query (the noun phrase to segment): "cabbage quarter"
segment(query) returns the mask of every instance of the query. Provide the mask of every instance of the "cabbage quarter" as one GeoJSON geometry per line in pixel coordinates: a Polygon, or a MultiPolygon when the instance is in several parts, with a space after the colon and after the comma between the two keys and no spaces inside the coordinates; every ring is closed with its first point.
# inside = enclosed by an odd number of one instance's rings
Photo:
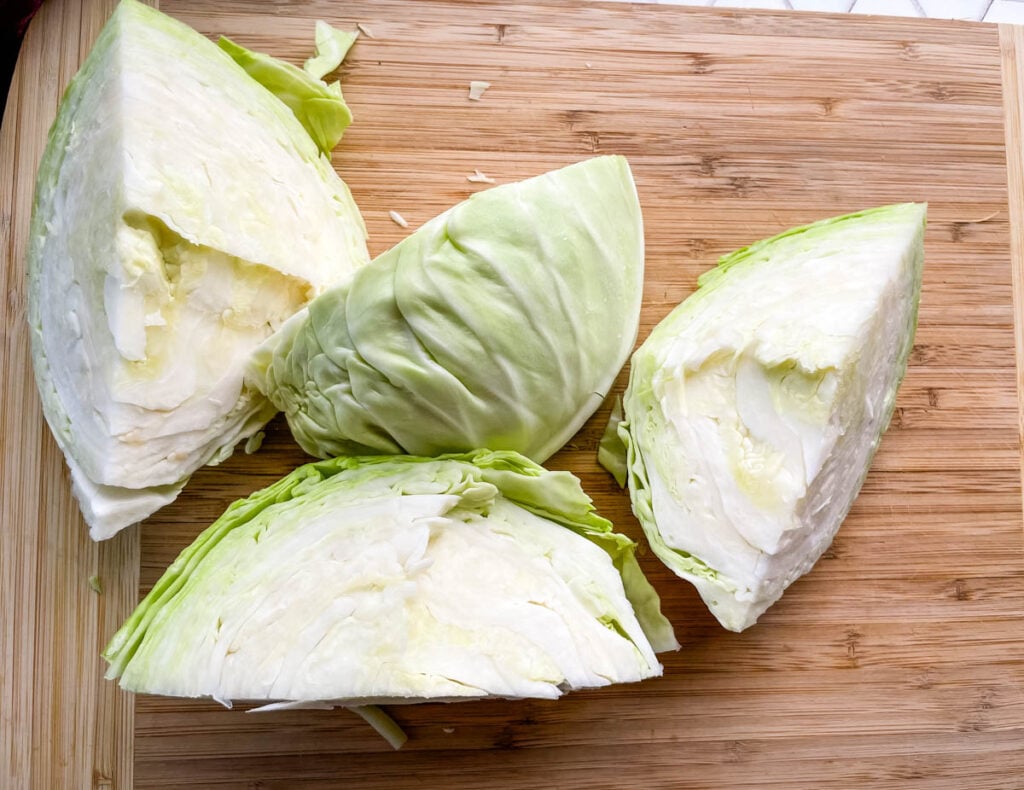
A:
{"type": "Polygon", "coordinates": [[[602,444],[601,462],[628,484],[633,508],[657,556],[676,573],[694,584],[715,617],[728,629],[739,631],[753,624],[793,581],[809,570],[829,545],[859,491],[891,415],[913,341],[921,283],[926,206],[905,204],[873,209],[796,229],[728,255],[699,279],[699,289],[664,319],[634,355],[622,420],[602,444]]]}
{"type": "MultiPolygon", "coordinates": [[[[362,220],[347,188],[291,109],[215,44],[187,26],[133,0],[125,0],[117,8],[66,93],[40,165],[28,258],[28,310],[34,367],[45,416],[70,468],[73,488],[93,539],[107,538],[173,500],[196,469],[229,456],[237,442],[255,433],[276,411],[242,376],[252,350],[318,293],[345,279],[368,258],[362,220]]],[[[339,90],[323,86],[303,106],[305,123],[336,136],[349,117],[339,90]]],[[[286,72],[291,85],[320,81],[291,66],[276,72],[265,58],[261,75],[269,84],[286,72]]]]}
{"type": "Polygon", "coordinates": [[[231,507],[178,557],[107,646],[108,674],[128,690],[155,694],[315,706],[349,706],[483,698],[554,698],[569,690],[640,680],[662,674],[655,653],[678,647],[655,593],[634,559],[635,544],[596,514],[574,475],[547,471],[515,453],[481,451],[432,459],[407,456],[349,457],[309,464],[231,507]]]}
{"type": "Polygon", "coordinates": [[[644,254],[642,216],[630,168],[622,156],[598,157],[532,178],[482,191],[430,221],[362,269],[350,281],[324,293],[265,342],[254,357],[250,380],[285,414],[294,437],[309,454],[325,458],[348,454],[407,453],[426,456],[484,448],[517,451],[540,463],[560,448],[599,406],[636,342],[642,293],[644,254]]]}

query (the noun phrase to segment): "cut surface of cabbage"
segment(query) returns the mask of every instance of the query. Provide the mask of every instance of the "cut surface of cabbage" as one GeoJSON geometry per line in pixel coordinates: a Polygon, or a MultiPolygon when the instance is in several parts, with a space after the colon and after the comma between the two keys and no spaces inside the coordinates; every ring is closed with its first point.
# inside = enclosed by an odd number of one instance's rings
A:
{"type": "Polygon", "coordinates": [[[602,442],[602,464],[626,476],[634,509],[655,552],[672,570],[695,585],[708,607],[726,628],[739,631],[753,624],[793,581],[809,570],[829,545],[859,491],[891,415],[913,342],[922,275],[925,205],[904,203],[831,219],[782,234],[724,257],[716,268],[701,277],[698,290],[664,319],[634,354],[622,419],[614,428],[621,442],[602,442]]]}
{"type": "Polygon", "coordinates": [[[39,169],[28,259],[28,309],[35,373],[47,421],[71,469],[74,491],[94,539],[107,538],[173,500],[197,467],[224,459],[238,441],[255,433],[276,410],[242,378],[250,352],[320,291],[349,277],[367,258],[363,223],[349,191],[291,111],[212,42],[185,25],[133,0],[122,0],[65,95],[39,169]]]}
{"type": "Polygon", "coordinates": [[[488,697],[557,697],[567,690],[636,681],[662,673],[655,652],[678,647],[655,594],[634,560],[634,544],[594,513],[576,478],[566,472],[549,472],[515,453],[482,451],[433,459],[399,456],[337,459],[310,464],[233,506],[180,555],[107,647],[108,675],[130,691],[231,700],[355,706],[488,697]]]}

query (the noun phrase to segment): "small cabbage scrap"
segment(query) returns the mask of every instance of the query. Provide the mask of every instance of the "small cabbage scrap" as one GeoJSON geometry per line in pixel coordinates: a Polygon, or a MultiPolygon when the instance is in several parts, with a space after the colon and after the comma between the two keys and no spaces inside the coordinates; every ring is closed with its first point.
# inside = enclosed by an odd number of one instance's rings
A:
{"type": "Polygon", "coordinates": [[[359,32],[350,32],[337,29],[322,20],[318,20],[315,25],[315,54],[304,62],[303,70],[315,79],[322,80],[324,76],[336,70],[344,60],[348,52],[359,36],[359,32]]]}
{"type": "Polygon", "coordinates": [[[469,89],[468,98],[473,101],[480,101],[486,90],[490,88],[491,84],[486,81],[475,80],[470,82],[469,89]]]}
{"type": "Polygon", "coordinates": [[[466,177],[467,181],[475,183],[480,183],[495,184],[496,182],[495,178],[490,177],[478,169],[476,169],[473,174],[466,177]]]}
{"type": "Polygon", "coordinates": [[[655,593],[634,559],[635,544],[595,513],[578,480],[567,472],[549,472],[515,453],[481,451],[432,459],[406,456],[350,457],[312,463],[230,507],[178,557],[107,646],[108,676],[127,690],[164,695],[284,703],[276,707],[355,706],[480,698],[555,698],[569,690],[637,681],[662,673],[655,653],[679,647],[655,593]]]}
{"type": "Polygon", "coordinates": [[[107,538],[173,500],[196,468],[228,457],[237,443],[255,434],[276,411],[258,391],[243,382],[243,371],[252,350],[318,293],[343,280],[368,259],[363,222],[347,188],[289,109],[200,33],[134,0],[121,2],[65,95],[39,169],[28,259],[28,310],[34,367],[46,419],[70,467],[74,491],[94,539],[107,538]]]}
{"type": "Polygon", "coordinates": [[[633,507],[656,554],[678,575],[693,583],[722,626],[738,631],[752,625],[792,582],[810,569],[830,543],[858,493],[892,412],[913,340],[922,275],[925,205],[903,204],[869,210],[799,228],[728,255],[700,278],[698,290],[661,322],[634,355],[622,420],[615,413],[610,427],[619,437],[617,452],[607,435],[599,458],[609,470],[627,478],[633,507]]]}
{"type": "Polygon", "coordinates": [[[402,452],[425,456],[483,448],[517,451],[541,463],[560,448],[599,406],[633,346],[637,333],[643,281],[643,230],[639,204],[628,163],[620,156],[594,158],[538,177],[480,192],[424,225],[360,271],[351,282],[328,291],[289,321],[254,354],[250,380],[286,414],[293,436],[308,453],[321,457],[402,452]]]}

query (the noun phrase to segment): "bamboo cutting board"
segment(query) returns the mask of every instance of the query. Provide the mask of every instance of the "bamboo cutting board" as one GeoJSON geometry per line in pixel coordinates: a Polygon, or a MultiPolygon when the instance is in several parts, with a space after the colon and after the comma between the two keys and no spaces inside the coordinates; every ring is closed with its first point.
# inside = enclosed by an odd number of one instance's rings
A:
{"type": "MultiPolygon", "coordinates": [[[[920,327],[897,412],[861,496],[830,551],[755,627],[738,636],[719,629],[692,590],[647,554],[642,560],[683,647],[664,657],[665,677],[635,685],[574,694],[556,702],[484,702],[391,709],[411,738],[397,754],[348,711],[298,711],[253,715],[201,701],[130,697],[102,679],[101,646],[175,555],[232,500],[268,483],[305,460],[277,422],[262,451],[198,473],[184,496],[145,524],[99,546],[89,542],[70,494],[65,466],[42,420],[30,370],[24,300],[24,256],[35,169],[61,93],[109,12],[110,1],[48,0],[28,32],[0,135],[0,270],[3,326],[0,532],[2,788],[238,787],[651,788],[1024,788],[1024,555],[1016,353],[1024,346],[1022,112],[1024,33],[1022,29],[931,21],[552,2],[288,2],[163,0],[162,9],[201,30],[299,62],[311,51],[313,19],[368,28],[341,71],[344,91],[357,119],[333,157],[365,214],[375,255],[408,233],[387,219],[394,209],[416,226],[483,186],[464,179],[477,168],[505,183],[600,153],[625,153],[633,166],[645,214],[648,263],[641,337],[685,295],[720,254],[795,225],[869,206],[914,199],[931,204],[920,327]],[[479,78],[493,84],[480,102],[467,100],[468,83],[479,78]]],[[[639,539],[626,497],[594,463],[605,409],[548,465],[578,472],[602,513],[639,539]]]]}

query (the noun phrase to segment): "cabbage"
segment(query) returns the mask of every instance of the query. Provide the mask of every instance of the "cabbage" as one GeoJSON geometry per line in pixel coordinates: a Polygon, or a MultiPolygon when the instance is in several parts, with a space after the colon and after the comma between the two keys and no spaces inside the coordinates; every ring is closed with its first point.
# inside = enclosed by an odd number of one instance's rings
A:
{"type": "MultiPolygon", "coordinates": [[[[314,78],[319,80],[339,67],[345,58],[349,50],[359,36],[359,32],[348,32],[337,29],[325,22],[318,20],[315,26],[315,54],[306,60],[303,66],[303,70],[314,78]]],[[[331,88],[333,90],[338,83],[332,83],[331,88]]],[[[340,86],[336,89],[340,91],[340,86]]]]}
{"type": "Polygon", "coordinates": [[[108,675],[130,691],[187,697],[288,703],[289,707],[351,706],[489,697],[554,698],[569,690],[644,679],[662,673],[654,652],[677,647],[670,625],[660,613],[659,600],[634,559],[634,544],[596,514],[575,477],[565,472],[549,472],[515,453],[479,451],[433,459],[406,456],[350,457],[308,464],[267,488],[237,502],[182,552],[107,646],[108,675]]]}
{"type": "Polygon", "coordinates": [[[858,492],[891,414],[912,344],[922,275],[925,205],[903,204],[861,212],[800,228],[732,253],[699,279],[699,289],[662,321],[633,356],[622,421],[611,425],[621,440],[616,453],[610,442],[602,442],[601,463],[625,473],[634,510],[656,554],[678,575],[693,583],[722,626],[739,631],[751,625],[828,547],[858,492]]]}
{"type": "Polygon", "coordinates": [[[242,376],[251,351],[315,295],[342,280],[367,259],[364,226],[348,190],[290,110],[211,42],[188,27],[133,0],[125,0],[117,8],[65,96],[40,165],[28,260],[28,311],[35,371],[45,416],[71,470],[74,491],[95,539],[106,538],[174,499],[193,471],[228,456],[237,442],[255,433],[276,411],[242,376]]]}
{"type": "Polygon", "coordinates": [[[328,155],[338,143],[352,120],[352,115],[343,98],[339,82],[327,84],[320,78],[339,66],[355,39],[355,35],[335,29],[320,20],[316,25],[316,55],[308,60],[301,70],[291,64],[245,48],[225,37],[219,38],[218,45],[254,79],[265,87],[287,105],[323,153],[328,155]]]}
{"type": "Polygon", "coordinates": [[[637,334],[643,275],[643,237],[641,213],[628,163],[620,156],[594,158],[532,179],[480,192],[431,221],[364,268],[352,280],[321,295],[266,342],[254,357],[251,379],[287,417],[293,436],[308,453],[319,457],[404,452],[426,456],[481,447],[518,451],[540,462],[560,448],[599,406],[632,348],[637,334]]]}

